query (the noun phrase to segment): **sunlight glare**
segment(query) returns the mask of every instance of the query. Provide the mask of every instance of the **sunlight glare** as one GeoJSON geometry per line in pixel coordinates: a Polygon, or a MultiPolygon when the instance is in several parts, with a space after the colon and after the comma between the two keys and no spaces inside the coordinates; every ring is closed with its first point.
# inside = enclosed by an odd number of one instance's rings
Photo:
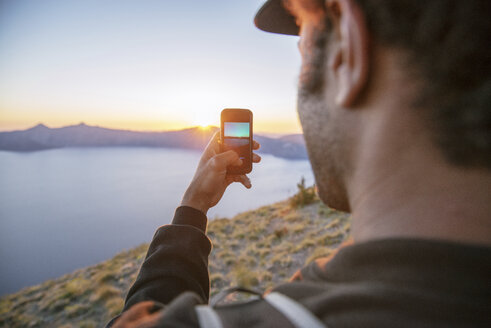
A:
{"type": "Polygon", "coordinates": [[[193,126],[197,126],[203,129],[207,128],[211,126],[217,126],[218,124],[219,116],[219,112],[217,113],[216,114],[217,110],[203,110],[197,113],[195,111],[192,121],[191,121],[193,126]]]}

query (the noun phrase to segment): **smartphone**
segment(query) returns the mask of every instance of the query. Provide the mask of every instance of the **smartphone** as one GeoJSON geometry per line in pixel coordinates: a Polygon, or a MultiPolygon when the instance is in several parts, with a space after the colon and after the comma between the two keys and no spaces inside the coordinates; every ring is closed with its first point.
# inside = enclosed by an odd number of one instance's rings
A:
{"type": "Polygon", "coordinates": [[[221,148],[222,152],[230,150],[236,151],[244,163],[240,166],[229,166],[227,169],[227,173],[232,174],[246,174],[252,172],[252,158],[253,136],[253,116],[252,111],[245,109],[228,108],[221,111],[221,128],[220,132],[221,148]]]}

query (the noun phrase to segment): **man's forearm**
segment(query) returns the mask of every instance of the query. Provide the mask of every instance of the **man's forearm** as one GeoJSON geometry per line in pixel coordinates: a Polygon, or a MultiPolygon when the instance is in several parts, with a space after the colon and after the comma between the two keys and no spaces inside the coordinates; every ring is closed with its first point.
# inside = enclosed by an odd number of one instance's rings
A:
{"type": "Polygon", "coordinates": [[[124,310],[141,301],[150,300],[166,304],[183,292],[192,291],[199,295],[204,301],[208,301],[209,293],[208,258],[211,249],[211,241],[205,236],[206,222],[206,216],[201,212],[193,208],[181,206],[176,211],[172,224],[160,227],[155,234],[136,281],[131,288],[126,299],[124,310]]]}

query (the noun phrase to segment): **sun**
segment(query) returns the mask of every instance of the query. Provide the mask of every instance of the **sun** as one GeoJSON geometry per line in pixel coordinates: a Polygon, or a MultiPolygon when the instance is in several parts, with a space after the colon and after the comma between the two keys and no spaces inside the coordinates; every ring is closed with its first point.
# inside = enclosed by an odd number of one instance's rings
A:
{"type": "Polygon", "coordinates": [[[203,131],[206,131],[210,129],[212,127],[209,125],[206,126],[198,125],[198,128],[203,131]]]}
{"type": "Polygon", "coordinates": [[[192,115],[189,116],[189,121],[192,126],[196,127],[200,127],[203,129],[208,128],[211,126],[219,126],[220,116],[220,111],[216,109],[217,107],[215,105],[213,109],[207,108],[200,108],[200,110],[193,111],[192,115]]]}
{"type": "Polygon", "coordinates": [[[193,120],[193,125],[196,126],[200,127],[202,129],[206,129],[210,128],[210,126],[216,125],[216,121],[215,123],[213,120],[206,118],[198,118],[198,117],[193,120]]]}

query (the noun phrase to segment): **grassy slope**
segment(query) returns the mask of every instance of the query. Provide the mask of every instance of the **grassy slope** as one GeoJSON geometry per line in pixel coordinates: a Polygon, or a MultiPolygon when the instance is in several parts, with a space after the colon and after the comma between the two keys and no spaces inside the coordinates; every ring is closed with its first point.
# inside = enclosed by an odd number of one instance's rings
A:
{"type": "MultiPolygon", "coordinates": [[[[288,201],[278,203],[240,214],[231,219],[215,219],[208,224],[208,234],[214,245],[209,264],[212,296],[223,287],[239,285],[264,290],[288,279],[295,271],[314,258],[328,255],[343,241],[348,237],[350,228],[349,218],[346,214],[330,210],[317,200],[313,204],[297,209],[291,208],[288,201]]],[[[131,250],[123,252],[109,260],[20,291],[0,299],[0,327],[101,327],[122,309],[124,296],[135,279],[146,252],[148,243],[131,250]]]]}

